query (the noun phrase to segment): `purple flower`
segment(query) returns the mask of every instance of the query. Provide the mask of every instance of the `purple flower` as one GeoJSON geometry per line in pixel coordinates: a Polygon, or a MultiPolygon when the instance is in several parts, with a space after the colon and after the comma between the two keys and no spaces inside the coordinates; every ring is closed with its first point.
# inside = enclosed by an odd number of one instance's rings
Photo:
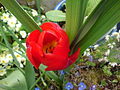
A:
{"type": "Polygon", "coordinates": [[[77,85],[79,86],[78,90],[82,90],[86,89],[87,86],[86,86],[84,82],[81,82],[77,85]]]}
{"type": "Polygon", "coordinates": [[[69,90],[72,89],[73,89],[73,87],[72,83],[69,82],[65,85],[65,89],[69,90]]]}
{"type": "Polygon", "coordinates": [[[91,55],[87,56],[90,58],[88,60],[92,62],[93,60],[93,56],[91,55]]]}
{"type": "Polygon", "coordinates": [[[96,85],[92,85],[90,88],[90,90],[96,90],[96,85]]]}

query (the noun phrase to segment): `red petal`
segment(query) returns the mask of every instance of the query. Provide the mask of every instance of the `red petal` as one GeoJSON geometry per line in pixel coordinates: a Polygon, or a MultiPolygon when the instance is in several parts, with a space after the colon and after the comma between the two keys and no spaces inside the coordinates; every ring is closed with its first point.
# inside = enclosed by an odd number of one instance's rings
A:
{"type": "Polygon", "coordinates": [[[66,68],[67,66],[67,64],[57,63],[56,63],[52,64],[52,65],[47,67],[45,70],[48,71],[53,71],[62,70],[66,68]]]}
{"type": "Polygon", "coordinates": [[[62,56],[49,53],[47,54],[45,54],[45,58],[44,56],[45,60],[42,60],[42,63],[47,66],[50,66],[57,63],[62,63],[64,65],[65,63],[65,66],[68,61],[68,59],[67,61],[68,56],[66,57],[62,56]]]}
{"type": "Polygon", "coordinates": [[[80,48],[78,48],[78,50],[68,58],[69,61],[68,66],[69,66],[75,62],[78,57],[80,52],[80,48]]]}
{"type": "Polygon", "coordinates": [[[40,31],[38,30],[33,30],[35,31],[31,32],[29,36],[27,37],[26,42],[28,43],[32,41],[37,42],[38,38],[40,34],[40,31]]]}
{"type": "Polygon", "coordinates": [[[28,47],[27,50],[27,55],[30,61],[35,67],[37,70],[40,64],[41,64],[41,60],[43,55],[43,53],[40,47],[34,42],[30,42],[28,47]]]}
{"type": "Polygon", "coordinates": [[[51,22],[48,22],[44,23],[40,26],[43,31],[50,30],[54,30],[52,31],[57,30],[61,30],[61,28],[58,24],[51,22]]]}
{"type": "Polygon", "coordinates": [[[60,32],[63,31],[62,29],[58,24],[50,22],[45,22],[47,23],[44,23],[40,26],[43,31],[49,31],[54,34],[58,36],[60,39],[61,35],[60,37],[60,32]]]}
{"type": "Polygon", "coordinates": [[[58,61],[58,58],[44,70],[49,71],[51,71],[62,70],[66,68],[67,66],[68,60],[67,62],[68,59],[63,60],[62,58],[61,61],[58,61]]]}
{"type": "MultiPolygon", "coordinates": [[[[51,41],[58,41],[58,39],[56,35],[52,34],[52,33],[47,31],[44,36],[43,46],[44,45],[48,44],[46,43],[51,43],[51,41]]],[[[45,32],[45,31],[44,30],[44,32],[45,32]]]]}
{"type": "Polygon", "coordinates": [[[58,44],[55,48],[53,52],[53,54],[59,55],[63,57],[63,58],[66,57],[64,58],[68,57],[68,54],[70,50],[69,47],[69,42],[68,44],[66,40],[65,42],[65,40],[61,38],[58,43],[58,44]]]}

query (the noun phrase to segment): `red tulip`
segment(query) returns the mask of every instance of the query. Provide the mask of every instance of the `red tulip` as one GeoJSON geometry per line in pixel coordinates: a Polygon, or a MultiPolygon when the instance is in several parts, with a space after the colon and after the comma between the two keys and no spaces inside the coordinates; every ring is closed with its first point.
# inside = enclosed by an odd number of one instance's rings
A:
{"type": "Polygon", "coordinates": [[[70,46],[69,41],[69,39],[67,35],[63,29],[59,27],[60,26],[56,24],[51,22],[46,22],[48,23],[45,23],[40,26],[43,31],[41,32],[38,30],[36,30],[30,33],[30,34],[26,40],[27,49],[26,53],[27,53],[28,58],[33,65],[34,65],[37,70],[40,64],[42,64],[47,66],[46,71],[57,70],[62,70],[66,68],[76,61],[76,60],[78,57],[80,50],[79,48],[73,55],[69,56],[68,55],[70,51],[69,46],[70,46]]]}

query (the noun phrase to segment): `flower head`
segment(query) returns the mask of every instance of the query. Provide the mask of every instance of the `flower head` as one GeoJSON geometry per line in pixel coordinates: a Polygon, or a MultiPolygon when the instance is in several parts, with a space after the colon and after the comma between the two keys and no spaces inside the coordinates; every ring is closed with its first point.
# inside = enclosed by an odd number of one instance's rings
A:
{"type": "Polygon", "coordinates": [[[78,90],[82,90],[86,89],[87,86],[86,86],[84,82],[81,82],[77,85],[79,86],[78,90]]]}
{"type": "Polygon", "coordinates": [[[72,83],[69,82],[65,85],[65,89],[69,90],[72,89],[73,89],[73,87],[72,83]]]}
{"type": "Polygon", "coordinates": [[[27,51],[26,52],[28,57],[31,62],[35,67],[37,70],[40,64],[43,64],[47,66],[47,68],[45,70],[49,71],[54,70],[62,70],[66,68],[76,61],[77,58],[79,54],[80,50],[79,48],[73,55],[69,56],[68,55],[70,51],[69,46],[70,46],[69,43],[69,39],[67,35],[63,29],[59,27],[60,26],[56,24],[51,22],[46,22],[48,23],[45,23],[40,26],[43,31],[41,32],[38,30],[34,30],[36,31],[31,32],[26,41],[27,49],[27,51]]]}
{"type": "Polygon", "coordinates": [[[40,90],[40,88],[36,87],[35,90],[40,90]]]}
{"type": "Polygon", "coordinates": [[[3,22],[7,22],[9,19],[9,13],[3,13],[1,17],[1,20],[3,20],[3,22]]]}
{"type": "Polygon", "coordinates": [[[92,85],[90,88],[90,90],[96,90],[96,85],[92,85]]]}

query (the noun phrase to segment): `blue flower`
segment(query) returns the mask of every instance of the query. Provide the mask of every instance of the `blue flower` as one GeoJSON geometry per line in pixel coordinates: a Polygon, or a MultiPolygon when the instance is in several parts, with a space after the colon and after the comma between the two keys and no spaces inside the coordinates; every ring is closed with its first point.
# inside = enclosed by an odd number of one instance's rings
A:
{"type": "Polygon", "coordinates": [[[40,88],[36,87],[35,90],[40,90],[40,88]]]}
{"type": "Polygon", "coordinates": [[[69,90],[72,89],[73,89],[73,87],[72,83],[69,82],[65,85],[65,89],[69,90]]]}
{"type": "Polygon", "coordinates": [[[82,90],[86,89],[87,86],[82,82],[81,82],[77,85],[79,86],[78,90],[82,90]]]}
{"type": "Polygon", "coordinates": [[[92,85],[90,88],[90,90],[96,90],[96,85],[92,85]]]}
{"type": "Polygon", "coordinates": [[[64,75],[65,73],[65,71],[63,70],[61,70],[59,71],[60,75],[64,75]]]}

